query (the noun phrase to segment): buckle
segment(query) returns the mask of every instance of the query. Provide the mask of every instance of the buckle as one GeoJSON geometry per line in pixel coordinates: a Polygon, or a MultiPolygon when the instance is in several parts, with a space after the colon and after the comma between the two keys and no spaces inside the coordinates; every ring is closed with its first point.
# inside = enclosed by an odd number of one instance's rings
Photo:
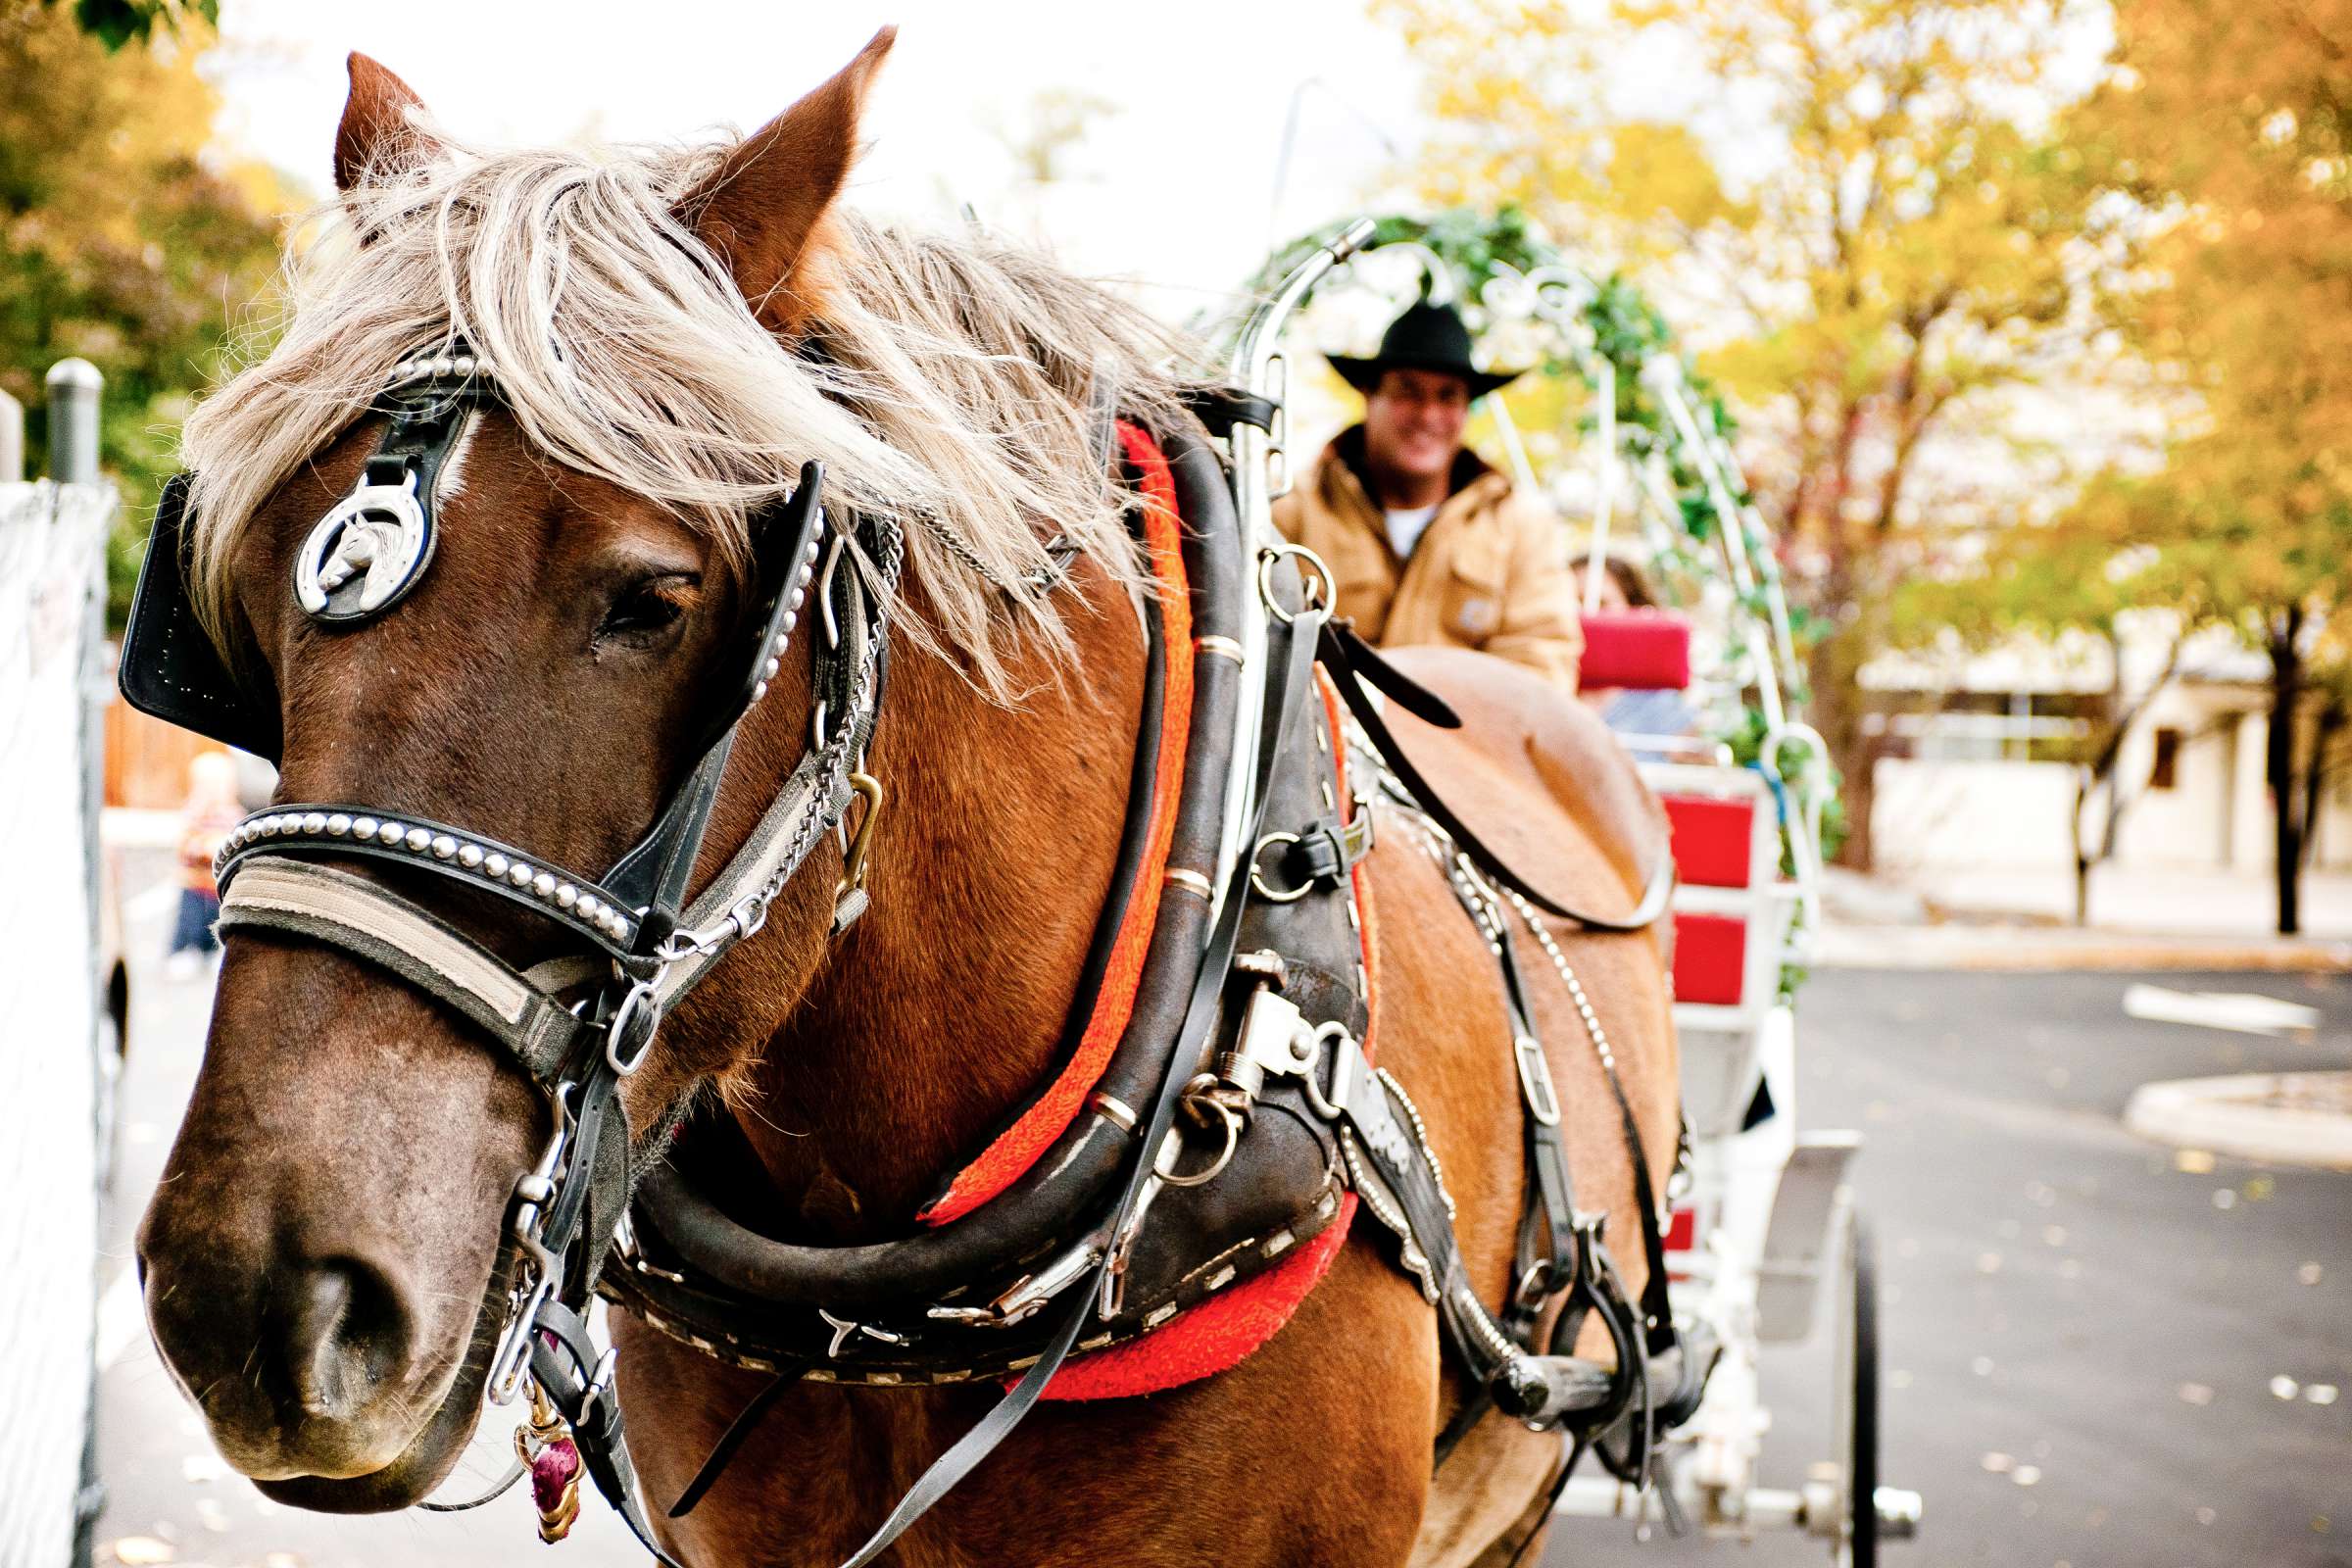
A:
{"type": "Polygon", "coordinates": [[[653,979],[634,980],[607,1026],[606,1062],[618,1077],[631,1076],[645,1060],[658,1029],[662,1013],[653,979]]]}

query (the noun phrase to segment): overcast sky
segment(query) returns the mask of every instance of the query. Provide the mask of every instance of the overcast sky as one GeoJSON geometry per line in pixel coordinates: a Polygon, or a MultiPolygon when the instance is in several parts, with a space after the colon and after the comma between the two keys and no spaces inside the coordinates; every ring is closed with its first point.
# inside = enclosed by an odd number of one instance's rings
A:
{"type": "Polygon", "coordinates": [[[1419,140],[1414,74],[1400,39],[1367,20],[1360,0],[1197,0],[1184,7],[1110,7],[1054,0],[1011,5],[855,0],[821,6],[709,0],[505,4],[490,0],[405,0],[395,5],[314,0],[226,0],[214,75],[227,102],[219,127],[230,144],[324,191],[333,130],[346,93],[345,54],[364,50],[403,75],[457,135],[494,143],[691,138],[712,126],[756,127],[846,62],[883,23],[903,29],[867,113],[868,151],[851,194],[866,210],[950,217],[966,200],[994,224],[1045,238],[1075,269],[1152,284],[1155,304],[1181,317],[1184,295],[1230,289],[1256,268],[1273,233],[1285,238],[1377,197],[1398,148],[1419,140]],[[1039,92],[1086,92],[1115,104],[1070,160],[1070,178],[1044,201],[1021,187],[998,127],[1020,124],[1039,92]],[[1279,212],[1274,211],[1277,153],[1294,97],[1300,115],[1279,212]]]}

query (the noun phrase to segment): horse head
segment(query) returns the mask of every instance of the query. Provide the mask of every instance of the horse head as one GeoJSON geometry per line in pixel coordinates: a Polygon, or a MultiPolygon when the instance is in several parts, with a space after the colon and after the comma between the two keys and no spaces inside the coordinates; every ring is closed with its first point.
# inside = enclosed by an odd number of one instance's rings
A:
{"type": "MultiPolygon", "coordinates": [[[[531,1082],[462,1017],[385,969],[284,932],[236,931],[227,945],[202,1073],[138,1241],[150,1320],[165,1358],[230,1462],[281,1500],[343,1512],[407,1506],[444,1478],[471,1433],[516,1255],[504,1219],[514,1185],[550,1135],[550,1110],[531,1082]]],[[[406,595],[343,622],[322,618],[296,595],[297,558],[321,518],[358,486],[386,426],[363,398],[304,453],[278,453],[235,526],[205,536],[216,637],[250,684],[272,691],[283,723],[282,800],[363,802],[473,829],[558,866],[603,868],[629,847],[679,784],[701,721],[753,614],[746,520],[794,471],[768,454],[704,464],[699,494],[646,495],[521,410],[564,405],[542,385],[537,399],[485,399],[450,433],[435,486],[439,540],[406,595]]],[[[893,38],[886,29],[846,69],[756,134],[710,158],[650,223],[667,249],[637,274],[603,277],[606,294],[678,295],[723,283],[734,319],[712,327],[740,358],[773,351],[807,319],[833,206],[853,158],[862,98],[893,38]]],[[[397,76],[355,54],[334,167],[356,235],[350,275],[402,267],[404,180],[449,155],[397,76]]],[[[774,1010],[801,993],[821,957],[840,856],[828,843],[782,897],[734,983],[774,1010]]],[[[515,916],[513,904],[379,860],[341,862],[404,892],[518,969],[576,950],[555,922],[515,916]]],[[[736,765],[751,778],[781,779],[808,745],[810,664],[803,648],[770,672],[775,689],[741,727],[736,765]]],[[[493,308],[501,257],[477,255],[468,297],[414,323],[443,341],[467,328],[486,363],[507,343],[525,377],[593,368],[501,334],[529,330],[493,308]]],[[[707,1023],[673,1031],[624,1092],[638,1128],[694,1083],[728,1066],[715,1043],[743,1032],[707,1023]]],[[[309,338],[299,323],[271,366],[279,382],[331,368],[382,385],[394,337],[370,339],[376,363],[333,368],[321,356],[356,351],[329,321],[309,338]]],[[[530,186],[539,232],[589,224],[615,187],[576,169],[530,186]]],[[[722,798],[704,850],[717,858],[742,843],[765,803],[747,788],[722,798]]],[[[346,531],[318,593],[384,562],[346,531]]],[[[233,419],[238,384],[211,414],[233,419]]]]}

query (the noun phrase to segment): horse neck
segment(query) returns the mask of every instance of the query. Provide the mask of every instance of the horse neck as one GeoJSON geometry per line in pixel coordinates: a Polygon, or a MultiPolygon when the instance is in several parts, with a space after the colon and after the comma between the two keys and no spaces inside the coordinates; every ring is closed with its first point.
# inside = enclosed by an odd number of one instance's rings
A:
{"type": "Polygon", "coordinates": [[[1078,659],[1059,678],[1038,662],[1034,695],[1015,709],[992,704],[943,659],[908,651],[895,660],[869,763],[888,795],[868,862],[869,909],[833,950],[732,1101],[738,1122],[777,1190],[776,1219],[789,1226],[796,1207],[808,1240],[852,1241],[896,1232],[1054,1068],[1082,964],[1112,875],[1124,819],[1145,668],[1137,620],[1114,591],[1097,582],[1093,592],[1064,595],[1078,659]]]}

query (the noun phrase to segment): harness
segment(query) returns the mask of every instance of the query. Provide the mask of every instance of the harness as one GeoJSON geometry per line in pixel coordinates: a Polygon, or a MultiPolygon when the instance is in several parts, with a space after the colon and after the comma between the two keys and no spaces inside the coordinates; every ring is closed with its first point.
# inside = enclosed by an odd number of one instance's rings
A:
{"type": "MultiPolygon", "coordinates": [[[[730,1213],[724,1130],[665,1115],[639,1141],[618,1099],[676,1000],[761,926],[772,900],[863,798],[833,912],[837,935],[866,908],[861,851],[881,797],[864,764],[881,703],[903,539],[887,520],[827,517],[816,465],[756,523],[757,613],[690,768],[634,848],[594,877],[461,827],[348,802],[272,806],[231,833],[216,864],[224,929],[264,929],[335,947],[435,997],[502,1046],[551,1102],[555,1131],[536,1164],[515,1180],[498,1268],[514,1280],[488,1375],[493,1403],[530,1392],[538,1418],[517,1446],[539,1485],[567,1434],[587,1474],[658,1559],[612,1385],[613,1353],[595,1345],[584,1317],[595,1293],[711,1356],[773,1374],[669,1511],[692,1509],[781,1392],[799,1379],[898,1387],[994,1379],[1009,1385],[999,1403],[923,1474],[845,1568],[869,1563],[1009,1434],[1074,1355],[1110,1351],[1335,1248],[1359,1204],[1393,1235],[1473,1394],[1437,1446],[1439,1463],[1490,1404],[1540,1429],[1566,1429],[1628,1479],[1642,1476],[1663,1428],[1694,1406],[1708,1357],[1677,1341],[1647,1163],[1600,1023],[1536,909],[1600,931],[1640,930],[1664,907],[1666,864],[1630,917],[1589,917],[1520,879],[1448,811],[1389,735],[1373,689],[1434,723],[1459,720],[1328,616],[1329,582],[1310,554],[1249,546],[1221,459],[1198,434],[1122,429],[1149,549],[1180,566],[1190,594],[1147,608],[1150,656],[1129,825],[1070,1029],[1079,1040],[1109,980],[1142,877],[1155,898],[1124,1022],[1073,1115],[975,1195],[951,1181],[914,1235],[858,1247],[803,1247],[765,1237],[730,1213]],[[1442,1170],[1406,1088],[1372,1062],[1372,983],[1354,868],[1388,817],[1434,855],[1501,964],[1532,1170],[1513,1287],[1498,1313],[1486,1307],[1460,1260],[1442,1170]],[[1507,906],[1566,980],[1622,1109],[1650,1278],[1638,1307],[1626,1298],[1592,1216],[1575,1207],[1555,1094],[1521,980],[1507,906]],[[796,634],[815,638],[809,745],[743,847],[698,896],[688,884],[735,738],[796,634]],[[527,907],[573,938],[576,953],[519,970],[416,901],[322,858],[420,868],[527,907]],[[1594,1313],[1616,1348],[1613,1367],[1564,1353],[1594,1313]]],[[[349,623],[388,610],[430,561],[435,484],[470,414],[497,397],[493,366],[453,354],[404,363],[383,394],[388,425],[354,494],[323,519],[299,557],[305,584],[349,623]],[[334,530],[374,525],[390,543],[348,547],[334,530]]],[[[196,618],[185,578],[187,475],[168,484],[124,642],[121,684],[132,707],[276,760],[275,705],[251,700],[196,618]]],[[[1261,400],[1211,394],[1199,408],[1211,426],[1269,419],[1261,400]]],[[[542,1489],[543,1534],[567,1524],[542,1489]]]]}

